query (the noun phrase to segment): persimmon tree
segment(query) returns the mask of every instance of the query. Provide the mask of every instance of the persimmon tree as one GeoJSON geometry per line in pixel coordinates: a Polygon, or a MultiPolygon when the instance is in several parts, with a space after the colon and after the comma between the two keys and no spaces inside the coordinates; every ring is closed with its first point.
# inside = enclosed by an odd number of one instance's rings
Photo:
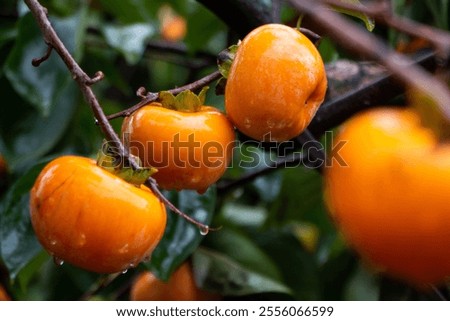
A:
{"type": "Polygon", "coordinates": [[[385,104],[403,106],[412,102],[423,106],[424,123],[444,141],[448,138],[450,92],[447,85],[450,44],[448,1],[384,1],[296,0],[282,1],[216,0],[136,1],[119,0],[65,1],[7,0],[0,11],[0,78],[2,103],[0,122],[0,153],[6,164],[0,163],[0,278],[10,297],[18,300],[41,299],[127,299],[132,283],[140,272],[150,270],[156,278],[166,281],[187,259],[191,264],[197,287],[226,298],[290,299],[309,300],[444,299],[449,297],[449,287],[443,284],[417,288],[379,272],[366,265],[345,241],[331,218],[323,197],[323,169],[333,159],[339,161],[341,145],[333,145],[333,132],[348,119],[362,110],[385,104]],[[191,190],[164,191],[153,177],[144,176],[145,184],[168,208],[165,234],[150,259],[123,273],[100,275],[66,264],[54,264],[50,255],[42,249],[31,226],[29,208],[30,190],[44,166],[60,155],[74,154],[96,158],[99,152],[114,156],[113,163],[132,170],[119,175],[142,175],[140,162],[130,154],[119,135],[123,119],[144,106],[189,90],[199,93],[206,86],[213,88],[204,97],[207,104],[224,111],[225,71],[234,54],[229,48],[258,26],[269,23],[281,23],[295,28],[300,23],[300,31],[316,44],[326,66],[328,88],[325,100],[304,132],[286,142],[257,142],[239,132],[232,162],[220,180],[201,194],[191,190]]]}

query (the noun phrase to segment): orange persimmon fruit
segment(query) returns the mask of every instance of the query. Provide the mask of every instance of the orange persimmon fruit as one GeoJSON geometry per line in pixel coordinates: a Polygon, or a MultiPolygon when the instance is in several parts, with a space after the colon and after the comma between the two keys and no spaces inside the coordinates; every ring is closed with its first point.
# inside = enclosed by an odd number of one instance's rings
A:
{"type": "Polygon", "coordinates": [[[135,266],[151,254],[163,235],[166,223],[166,210],[161,201],[148,189],[143,186],[139,188],[124,181],[96,165],[95,161],[87,158],[75,156],[62,156],[50,162],[39,175],[31,191],[30,200],[31,221],[36,235],[42,245],[55,259],[59,263],[65,261],[84,269],[100,273],[113,273],[123,271],[135,266]]]}

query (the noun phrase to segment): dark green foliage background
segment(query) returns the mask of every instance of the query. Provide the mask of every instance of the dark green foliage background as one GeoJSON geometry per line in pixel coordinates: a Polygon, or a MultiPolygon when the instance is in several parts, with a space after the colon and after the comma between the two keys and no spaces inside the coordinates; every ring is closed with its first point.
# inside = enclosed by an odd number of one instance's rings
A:
{"type": "MultiPolygon", "coordinates": [[[[150,261],[123,275],[97,294],[96,300],[127,299],[129,284],[140,270],[149,269],[162,279],[167,279],[177,266],[186,259],[192,259],[198,285],[233,299],[257,299],[320,300],[435,299],[434,295],[418,293],[404,284],[381,278],[375,274],[348,249],[330,219],[322,199],[322,177],[315,170],[298,167],[279,170],[225,192],[213,186],[203,195],[188,191],[166,194],[179,208],[197,219],[222,229],[203,237],[195,227],[170,212],[165,237],[150,261]]],[[[66,264],[58,268],[37,242],[30,224],[28,207],[29,191],[42,167],[50,160],[60,155],[73,154],[95,157],[103,138],[87,106],[64,64],[55,53],[37,69],[31,65],[31,60],[44,54],[46,49],[41,32],[22,1],[3,0],[0,14],[0,152],[9,164],[9,176],[0,196],[0,280],[15,300],[76,300],[99,282],[101,277],[66,264]]],[[[270,19],[271,1],[251,1],[260,15],[242,10],[241,1],[206,1],[120,0],[66,1],[46,0],[41,3],[48,8],[51,21],[65,45],[89,75],[102,69],[106,79],[92,87],[107,115],[139,102],[135,89],[143,86],[152,91],[164,90],[183,85],[215,70],[215,58],[218,53],[262,21],[270,19]],[[169,46],[159,38],[158,8],[167,2],[188,21],[188,32],[184,41],[169,46]],[[225,15],[230,8],[247,19],[232,22],[225,15]],[[216,15],[210,10],[221,6],[223,10],[216,15]]],[[[407,1],[395,0],[396,12],[448,30],[448,1],[407,1]]],[[[240,167],[240,161],[256,153],[261,161],[274,155],[246,143],[236,149],[233,165],[222,180],[235,179],[264,165],[260,163],[240,167]]],[[[325,38],[319,48],[327,63],[343,55],[336,50],[337,46],[325,38]]],[[[296,12],[284,5],[281,10],[282,22],[295,24],[296,12]]],[[[374,30],[393,45],[400,37],[397,33],[382,28],[374,30]]],[[[223,96],[217,96],[210,90],[206,102],[223,110],[223,96]]],[[[112,121],[117,131],[121,123],[120,119],[112,121]]]]}

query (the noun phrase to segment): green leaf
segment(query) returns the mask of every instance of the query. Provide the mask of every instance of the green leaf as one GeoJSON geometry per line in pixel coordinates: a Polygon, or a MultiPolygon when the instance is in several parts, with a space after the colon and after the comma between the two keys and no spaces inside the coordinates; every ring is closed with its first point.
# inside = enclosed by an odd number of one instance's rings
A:
{"type": "Polygon", "coordinates": [[[129,64],[134,65],[140,61],[145,51],[147,40],[155,34],[155,28],[149,23],[135,23],[124,26],[110,25],[105,25],[102,29],[102,31],[106,40],[109,45],[119,51],[125,58],[129,64]]]}
{"type": "Polygon", "coordinates": [[[67,129],[72,118],[79,98],[79,92],[76,84],[72,81],[62,88],[60,94],[55,101],[56,108],[51,109],[48,115],[44,116],[36,110],[22,101],[13,91],[6,79],[0,80],[0,86],[5,90],[4,93],[9,93],[8,97],[2,95],[4,99],[8,99],[9,104],[0,104],[0,112],[2,116],[0,119],[0,150],[4,155],[10,165],[10,169],[14,172],[20,171],[29,166],[34,164],[36,160],[43,156],[54,148],[61,138],[67,129]]]}
{"type": "Polygon", "coordinates": [[[5,264],[9,271],[11,279],[15,279],[19,271],[29,263],[42,249],[37,240],[31,225],[29,209],[29,192],[40,172],[47,162],[41,162],[33,167],[20,178],[10,189],[1,205],[0,228],[0,250],[1,256],[5,264]]]}
{"type": "Polygon", "coordinates": [[[300,222],[308,222],[312,223],[318,227],[321,233],[329,233],[334,231],[334,227],[329,217],[323,201],[323,195],[322,176],[314,170],[301,167],[296,168],[286,168],[282,173],[282,181],[281,190],[271,209],[271,218],[277,222],[288,223],[293,221],[300,222]]]}
{"type": "Polygon", "coordinates": [[[228,30],[227,26],[218,19],[217,16],[203,6],[193,2],[190,7],[190,11],[187,17],[188,25],[187,33],[185,38],[185,42],[190,53],[194,53],[199,51],[203,51],[216,53],[226,46],[226,31],[228,30]]]}
{"type": "MultiPolygon", "coordinates": [[[[334,10],[357,18],[363,21],[365,25],[367,30],[371,31],[375,28],[375,24],[374,20],[365,14],[355,11],[342,8],[338,6],[333,6],[334,10]]],[[[339,0],[343,3],[351,4],[356,5],[362,5],[360,1],[358,0],[339,0]]]]}
{"type": "Polygon", "coordinates": [[[216,291],[225,296],[240,296],[258,293],[271,292],[277,292],[291,294],[290,289],[278,282],[268,277],[250,270],[244,267],[232,259],[224,255],[214,251],[201,248],[193,254],[193,261],[195,278],[200,288],[207,290],[216,291]]]}
{"type": "Polygon", "coordinates": [[[349,281],[346,288],[345,293],[345,300],[352,301],[374,301],[378,300],[380,289],[380,285],[377,278],[374,274],[370,272],[360,264],[353,277],[349,281]]]}
{"type": "Polygon", "coordinates": [[[123,23],[127,23],[144,22],[148,21],[151,17],[151,13],[152,7],[156,7],[154,4],[155,0],[150,1],[144,0],[99,0],[102,6],[102,10],[108,12],[118,19],[123,23]]]}
{"type": "MultiPolygon", "coordinates": [[[[158,246],[153,253],[150,262],[144,263],[157,277],[163,280],[167,280],[180,264],[186,260],[197,248],[204,237],[200,232],[199,228],[176,214],[169,212],[165,233],[158,246]]],[[[205,193],[201,195],[194,191],[186,190],[179,192],[173,192],[167,193],[168,197],[177,208],[198,221],[208,225],[212,219],[215,207],[216,195],[216,190],[213,185],[205,193]]]]}
{"type": "Polygon", "coordinates": [[[267,231],[251,234],[254,240],[271,258],[275,262],[283,278],[285,284],[288,284],[294,293],[296,298],[300,300],[318,300],[320,293],[320,284],[319,271],[313,254],[307,252],[302,245],[289,228],[285,229],[271,229],[267,231]]]}
{"type": "Polygon", "coordinates": [[[257,244],[244,233],[235,229],[223,228],[217,232],[208,234],[207,241],[208,247],[211,247],[221,253],[225,254],[247,269],[260,274],[277,281],[281,281],[281,276],[276,265],[267,254],[258,247],[257,244]]]}
{"type": "MultiPolygon", "coordinates": [[[[27,101],[37,108],[44,116],[48,116],[52,108],[54,108],[63,90],[69,82],[73,81],[67,68],[55,52],[53,52],[48,60],[44,62],[38,68],[31,66],[31,61],[35,58],[42,57],[46,51],[47,47],[44,42],[42,34],[35,21],[32,15],[29,13],[20,19],[18,30],[19,30],[15,45],[7,59],[4,71],[16,91],[27,101]]],[[[67,18],[62,18],[50,17],[52,23],[61,39],[69,51],[73,54],[75,58],[80,58],[82,45],[81,44],[84,32],[84,24],[82,23],[85,13],[84,9],[72,16],[67,18]]]]}

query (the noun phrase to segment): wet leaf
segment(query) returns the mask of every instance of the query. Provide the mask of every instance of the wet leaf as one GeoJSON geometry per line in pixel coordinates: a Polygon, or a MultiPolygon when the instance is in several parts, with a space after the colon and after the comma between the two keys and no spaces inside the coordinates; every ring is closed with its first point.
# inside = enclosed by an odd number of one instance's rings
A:
{"type": "Polygon", "coordinates": [[[146,47],[146,43],[149,38],[155,34],[155,29],[150,23],[137,23],[124,26],[110,25],[104,26],[102,30],[106,40],[110,46],[119,51],[125,58],[129,64],[133,65],[137,63],[141,60],[146,47]]]}
{"type": "Polygon", "coordinates": [[[268,277],[245,268],[234,260],[227,256],[215,251],[200,248],[194,253],[193,258],[194,271],[196,280],[201,288],[207,290],[216,291],[225,296],[240,296],[258,293],[271,292],[277,292],[289,294],[291,293],[290,289],[285,286],[281,283],[268,277]]]}
{"type": "MultiPolygon", "coordinates": [[[[7,59],[4,71],[15,90],[21,97],[39,110],[43,116],[48,116],[53,108],[56,108],[57,102],[63,90],[67,87],[69,82],[73,82],[69,72],[59,56],[54,51],[48,60],[44,62],[37,68],[32,66],[32,60],[43,56],[47,49],[43,39],[42,34],[35,21],[32,15],[28,13],[20,19],[18,27],[18,33],[15,45],[11,51],[7,59]]],[[[85,10],[83,9],[72,16],[65,18],[50,17],[52,24],[69,51],[73,54],[76,59],[81,57],[81,43],[84,38],[84,24],[85,10]]]]}
{"type": "MultiPolygon", "coordinates": [[[[199,228],[178,215],[168,211],[168,220],[164,236],[158,246],[152,254],[151,261],[145,264],[157,277],[163,280],[167,280],[177,267],[189,257],[197,248],[204,237],[200,232],[199,228]]],[[[205,193],[201,195],[194,191],[186,190],[179,192],[172,192],[166,194],[175,206],[188,215],[196,220],[205,224],[210,224],[212,219],[216,200],[216,190],[214,186],[208,189],[205,193]]]]}
{"type": "Polygon", "coordinates": [[[18,180],[9,190],[0,206],[0,253],[6,267],[8,268],[11,279],[15,279],[20,270],[33,260],[34,257],[40,253],[42,249],[37,240],[31,225],[29,209],[29,192],[40,172],[47,162],[41,162],[33,167],[18,180]]]}

